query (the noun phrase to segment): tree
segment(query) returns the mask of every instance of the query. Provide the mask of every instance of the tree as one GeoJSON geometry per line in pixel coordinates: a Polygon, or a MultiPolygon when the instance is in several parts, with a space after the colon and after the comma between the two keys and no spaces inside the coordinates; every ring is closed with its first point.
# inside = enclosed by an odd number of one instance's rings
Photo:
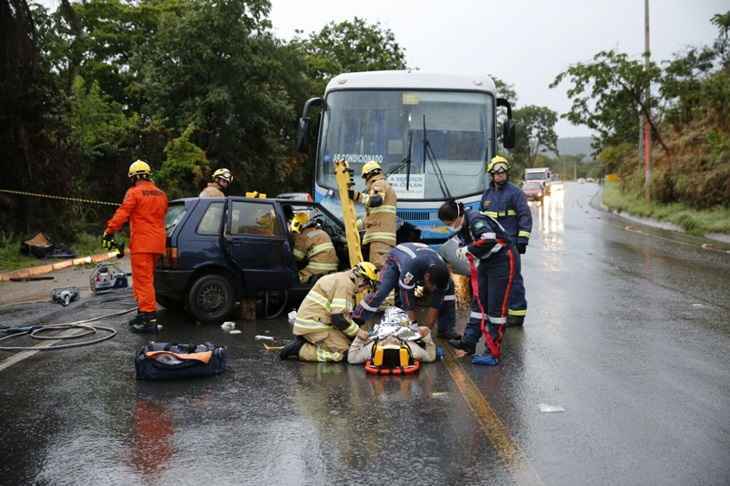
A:
{"type": "Polygon", "coordinates": [[[379,70],[393,70],[406,69],[406,59],[405,50],[397,43],[394,33],[389,29],[382,27],[380,23],[370,24],[357,16],[352,19],[340,22],[330,22],[318,32],[311,33],[306,39],[295,39],[304,54],[308,77],[315,81],[316,92],[323,92],[326,82],[333,77],[344,72],[357,72],[379,70]]]}
{"type": "Polygon", "coordinates": [[[164,187],[168,195],[172,199],[182,197],[189,197],[198,193],[208,171],[209,163],[205,152],[189,140],[194,131],[194,126],[190,124],[180,136],[170,141],[164,149],[166,158],[160,170],[155,175],[155,181],[164,187]]]}
{"type": "Polygon", "coordinates": [[[519,127],[513,152],[513,156],[515,160],[526,167],[532,167],[538,154],[543,151],[548,151],[558,155],[557,142],[558,137],[555,131],[555,126],[557,122],[557,113],[547,107],[541,106],[530,105],[514,110],[513,115],[515,121],[519,127]]]}
{"type": "Polygon", "coordinates": [[[550,87],[554,88],[564,81],[568,81],[571,85],[567,93],[572,102],[571,110],[561,116],[576,124],[584,124],[598,133],[598,137],[594,137],[593,147],[598,151],[609,144],[635,143],[639,129],[639,114],[644,115],[649,121],[652,133],[667,154],[669,151],[658,130],[656,118],[652,110],[657,104],[654,96],[647,100],[645,93],[650,84],[660,80],[661,69],[653,61],[647,68],[642,61],[631,59],[625,54],[611,51],[602,51],[595,55],[592,62],[575,64],[556,76],[550,87]]]}

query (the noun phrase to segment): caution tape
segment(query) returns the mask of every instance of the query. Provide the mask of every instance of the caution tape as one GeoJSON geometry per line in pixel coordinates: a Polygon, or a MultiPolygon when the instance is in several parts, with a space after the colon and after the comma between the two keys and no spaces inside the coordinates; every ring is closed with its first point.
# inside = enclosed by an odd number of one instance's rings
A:
{"type": "Polygon", "coordinates": [[[11,190],[0,189],[0,193],[4,193],[25,196],[59,200],[75,202],[87,204],[96,204],[100,205],[113,206],[115,207],[120,206],[120,203],[110,202],[71,197],[52,195],[11,190]]]}

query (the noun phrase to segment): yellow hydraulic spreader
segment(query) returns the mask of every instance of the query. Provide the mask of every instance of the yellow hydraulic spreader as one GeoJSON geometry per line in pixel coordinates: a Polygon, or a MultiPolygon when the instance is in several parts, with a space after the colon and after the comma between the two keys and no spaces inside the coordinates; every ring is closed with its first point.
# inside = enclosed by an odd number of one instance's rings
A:
{"type": "Polygon", "coordinates": [[[347,161],[343,160],[335,161],[335,172],[336,178],[342,210],[343,223],[345,228],[348,249],[350,268],[363,261],[360,238],[357,226],[356,214],[353,201],[348,196],[348,190],[354,187],[353,172],[349,167],[347,161]]]}

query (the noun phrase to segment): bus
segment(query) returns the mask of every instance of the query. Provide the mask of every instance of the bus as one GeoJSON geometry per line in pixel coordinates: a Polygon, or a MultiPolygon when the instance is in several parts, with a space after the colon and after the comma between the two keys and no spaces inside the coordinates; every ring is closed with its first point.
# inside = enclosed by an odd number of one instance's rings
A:
{"type": "Polygon", "coordinates": [[[297,148],[304,152],[309,145],[311,111],[316,107],[321,108],[314,151],[314,199],[335,214],[341,214],[334,172],[334,161],[345,159],[354,172],[357,190],[364,191],[364,181],[359,177],[362,165],[371,160],[379,161],[398,198],[397,216],[420,230],[421,241],[433,245],[443,243],[452,233],[438,220],[437,210],[446,199],[453,198],[477,210],[488,180],[485,167],[497,149],[496,107],[506,107],[508,117],[502,125],[502,144],[510,149],[514,142],[514,127],[510,105],[507,100],[495,97],[495,84],[488,76],[474,77],[407,71],[377,71],[339,74],[327,84],[324,96],[308,100],[304,107],[297,136],[297,148]]]}

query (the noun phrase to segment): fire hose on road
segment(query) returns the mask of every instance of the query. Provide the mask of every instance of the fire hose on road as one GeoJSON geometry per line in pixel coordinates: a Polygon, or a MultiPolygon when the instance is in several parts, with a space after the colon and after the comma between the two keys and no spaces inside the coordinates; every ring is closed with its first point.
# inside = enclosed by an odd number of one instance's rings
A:
{"type": "Polygon", "coordinates": [[[32,339],[41,340],[57,341],[80,338],[96,334],[98,330],[103,331],[106,335],[80,342],[57,344],[52,343],[47,346],[0,346],[0,351],[45,351],[81,347],[99,343],[112,338],[118,333],[112,327],[87,325],[90,323],[113,317],[117,317],[135,311],[136,307],[128,309],[87,319],[66,323],[30,326],[23,326],[8,328],[0,330],[11,334],[0,338],[0,342],[22,336],[29,335],[32,339]],[[66,331],[72,329],[77,329],[85,331],[71,334],[66,333],[53,336],[47,336],[41,334],[53,331],[66,331]]]}

